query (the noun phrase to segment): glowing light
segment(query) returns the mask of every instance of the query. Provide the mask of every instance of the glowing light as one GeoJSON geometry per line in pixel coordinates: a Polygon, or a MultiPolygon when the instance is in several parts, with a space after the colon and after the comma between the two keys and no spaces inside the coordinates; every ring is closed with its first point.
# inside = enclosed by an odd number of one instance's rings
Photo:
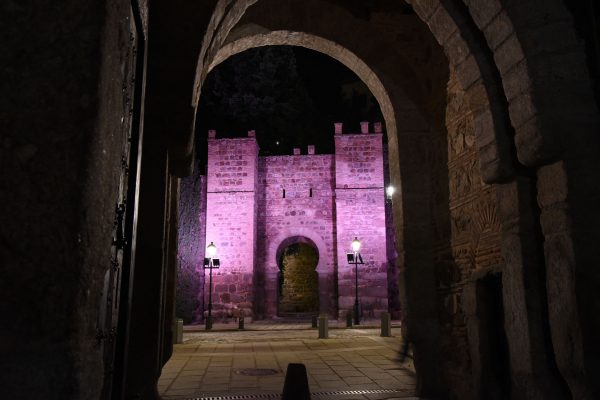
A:
{"type": "Polygon", "coordinates": [[[361,246],[361,242],[359,241],[357,237],[355,237],[351,244],[351,247],[354,252],[358,252],[359,251],[361,246]]]}
{"type": "Polygon", "coordinates": [[[209,244],[206,249],[208,257],[211,258],[213,258],[216,254],[217,248],[212,241],[209,244]]]}
{"type": "Polygon", "coordinates": [[[386,188],[386,194],[388,199],[391,199],[395,191],[395,188],[391,185],[386,188]]]}

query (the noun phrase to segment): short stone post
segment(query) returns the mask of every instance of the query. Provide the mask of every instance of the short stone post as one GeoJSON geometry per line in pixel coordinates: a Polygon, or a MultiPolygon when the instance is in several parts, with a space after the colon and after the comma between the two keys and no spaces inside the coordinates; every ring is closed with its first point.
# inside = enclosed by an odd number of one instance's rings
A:
{"type": "Polygon", "coordinates": [[[183,343],[183,319],[179,318],[174,321],[174,331],[173,340],[174,344],[179,344],[183,343]]]}
{"type": "Polygon", "coordinates": [[[381,336],[384,337],[391,337],[391,318],[390,313],[384,311],[381,315],[381,336]]]}
{"type": "Polygon", "coordinates": [[[304,364],[298,363],[290,363],[287,368],[281,400],[310,400],[311,398],[306,368],[304,364]]]}
{"type": "Polygon", "coordinates": [[[319,337],[320,339],[324,339],[328,338],[328,319],[327,315],[321,314],[319,317],[319,325],[318,323],[319,337]]]}
{"type": "Polygon", "coordinates": [[[313,315],[311,321],[313,330],[314,328],[315,330],[318,326],[318,317],[315,315],[313,315]]]}
{"type": "Polygon", "coordinates": [[[348,311],[346,314],[346,327],[351,328],[352,326],[352,317],[353,319],[352,311],[348,311]]]}

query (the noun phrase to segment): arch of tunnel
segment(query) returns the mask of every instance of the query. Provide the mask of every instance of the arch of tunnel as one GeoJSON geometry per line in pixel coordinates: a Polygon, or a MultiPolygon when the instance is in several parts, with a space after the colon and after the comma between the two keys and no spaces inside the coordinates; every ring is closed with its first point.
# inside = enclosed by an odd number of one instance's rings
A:
{"type": "Polygon", "coordinates": [[[180,3],[113,0],[107,1],[66,1],[44,12],[5,6],[7,52],[0,64],[5,77],[2,82],[2,184],[0,192],[5,214],[1,238],[2,280],[2,390],[9,398],[85,399],[157,398],[156,382],[172,351],[180,186],[193,173],[194,139],[196,109],[206,74],[225,58],[246,48],[268,45],[299,45],[321,51],[350,67],[369,87],[381,105],[388,136],[389,172],[392,184],[398,188],[393,210],[404,333],[413,343],[419,394],[451,398],[484,398],[495,392],[516,399],[591,399],[600,397],[600,319],[599,232],[600,168],[597,29],[592,20],[596,5],[573,1],[430,0],[351,2],[332,0],[226,0],[180,3]],[[494,380],[494,356],[504,351],[509,389],[494,380]],[[21,26],[35,21],[37,30],[24,33],[21,26]],[[497,348],[498,334],[505,339],[506,349],[497,348]]]}

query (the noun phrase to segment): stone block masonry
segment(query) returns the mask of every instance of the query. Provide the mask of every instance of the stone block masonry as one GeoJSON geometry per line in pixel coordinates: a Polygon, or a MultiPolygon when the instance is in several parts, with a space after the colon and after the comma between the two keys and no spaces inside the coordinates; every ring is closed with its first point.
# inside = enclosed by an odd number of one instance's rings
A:
{"type": "Polygon", "coordinates": [[[318,260],[315,270],[319,279],[318,295],[320,312],[334,314],[337,301],[335,293],[335,246],[333,197],[334,193],[334,160],[332,155],[294,155],[286,156],[260,157],[259,162],[259,192],[257,272],[262,278],[258,290],[262,294],[256,304],[260,314],[269,317],[277,316],[279,310],[278,281],[281,273],[280,256],[287,246],[297,243],[305,243],[316,249],[318,254],[318,260]]]}
{"type": "MultiPolygon", "coordinates": [[[[205,243],[215,242],[221,267],[213,272],[213,317],[217,320],[235,317],[241,312],[258,319],[282,316],[291,310],[306,313],[325,313],[334,318],[351,310],[354,302],[355,278],[353,267],[347,264],[346,255],[355,236],[363,243],[361,251],[365,264],[359,266],[359,294],[363,318],[378,318],[381,313],[388,311],[388,275],[389,263],[386,253],[387,234],[386,227],[382,140],[382,132],[369,133],[369,124],[364,122],[360,134],[342,134],[342,125],[337,122],[335,132],[336,154],[322,156],[313,145],[306,149],[294,149],[294,155],[258,157],[258,146],[252,130],[247,138],[217,139],[214,131],[209,132],[206,201],[206,227],[205,243]],[[307,276],[316,276],[317,285],[285,281],[282,261],[292,245],[310,246],[317,255],[311,262],[314,273],[302,272],[307,276]],[[289,297],[301,292],[304,300],[289,297]],[[301,304],[312,304],[304,310],[301,304]],[[314,293],[305,292],[308,286],[314,293]]],[[[205,271],[204,298],[208,305],[208,271],[205,271]]]]}
{"type": "Polygon", "coordinates": [[[353,266],[348,264],[345,254],[350,251],[350,243],[356,236],[361,242],[361,254],[365,264],[358,266],[358,295],[363,317],[370,318],[379,317],[381,313],[388,311],[388,263],[387,254],[382,139],[382,133],[368,134],[368,123],[361,123],[361,134],[335,135],[335,189],[337,260],[338,267],[337,279],[339,294],[338,304],[341,318],[352,309],[355,297],[355,272],[353,266]]]}
{"type": "MultiPolygon", "coordinates": [[[[258,147],[255,137],[236,139],[208,139],[208,149],[206,229],[206,243],[214,242],[218,250],[217,256],[221,261],[221,268],[213,270],[213,318],[218,319],[233,317],[240,312],[246,315],[252,315],[254,262],[256,231],[256,198],[258,147]]],[[[205,270],[204,304],[208,304],[208,271],[205,270]]]]}

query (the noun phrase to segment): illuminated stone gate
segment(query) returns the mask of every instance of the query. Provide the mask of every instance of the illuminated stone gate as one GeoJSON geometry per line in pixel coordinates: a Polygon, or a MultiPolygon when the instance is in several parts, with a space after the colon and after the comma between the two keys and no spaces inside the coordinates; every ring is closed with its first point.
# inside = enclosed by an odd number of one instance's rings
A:
{"type": "MultiPolygon", "coordinates": [[[[354,300],[354,271],[345,258],[353,238],[358,236],[362,243],[361,253],[365,264],[359,267],[359,296],[364,318],[377,317],[388,308],[388,281],[389,263],[387,253],[382,137],[381,123],[374,124],[374,132],[369,132],[369,123],[363,122],[359,134],[342,134],[342,124],[335,124],[335,154],[315,154],[315,146],[308,146],[307,154],[301,154],[301,149],[294,149],[294,155],[260,157],[254,130],[246,138],[218,139],[215,131],[209,131],[206,195],[206,217],[199,220],[206,221],[206,243],[215,242],[222,267],[213,271],[213,315],[215,319],[235,317],[241,313],[256,318],[271,318],[282,314],[278,308],[281,288],[280,279],[281,267],[278,263],[284,245],[293,244],[293,238],[304,238],[312,243],[317,253],[318,311],[336,317],[352,309],[354,300]]],[[[208,303],[208,279],[204,280],[204,303],[208,303]]]]}

